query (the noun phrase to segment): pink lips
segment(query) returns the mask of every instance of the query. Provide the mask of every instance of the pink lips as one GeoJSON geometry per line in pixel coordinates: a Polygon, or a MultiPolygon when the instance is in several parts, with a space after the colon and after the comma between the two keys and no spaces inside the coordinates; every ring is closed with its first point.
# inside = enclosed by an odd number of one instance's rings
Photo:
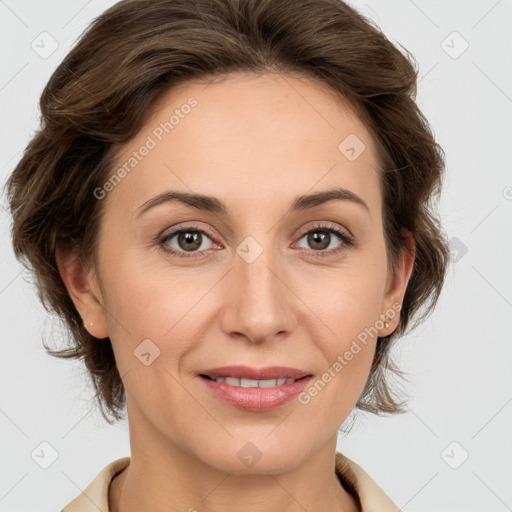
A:
{"type": "Polygon", "coordinates": [[[244,366],[227,366],[203,371],[199,373],[200,379],[213,394],[223,402],[236,408],[248,411],[261,412],[273,409],[283,405],[297,396],[308,384],[312,377],[308,372],[294,368],[284,367],[272,367],[257,369],[244,366]],[[235,386],[222,382],[216,382],[211,378],[232,377],[259,380],[268,380],[281,378],[294,379],[301,379],[288,384],[278,385],[268,388],[256,387],[252,388],[235,386]]]}

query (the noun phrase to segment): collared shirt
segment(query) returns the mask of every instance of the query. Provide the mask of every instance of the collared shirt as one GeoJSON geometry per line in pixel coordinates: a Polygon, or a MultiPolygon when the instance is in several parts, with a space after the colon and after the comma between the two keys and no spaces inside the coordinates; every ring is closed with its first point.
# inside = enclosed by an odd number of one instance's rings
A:
{"type": "MultiPolygon", "coordinates": [[[[396,512],[400,510],[368,474],[362,467],[341,453],[337,452],[335,462],[335,470],[339,480],[343,486],[354,498],[360,507],[361,512],[396,512]]],[[[102,469],[82,493],[63,508],[60,512],[109,512],[109,491],[110,485],[115,476],[125,469],[130,463],[131,457],[124,457],[114,461],[102,469]]]]}

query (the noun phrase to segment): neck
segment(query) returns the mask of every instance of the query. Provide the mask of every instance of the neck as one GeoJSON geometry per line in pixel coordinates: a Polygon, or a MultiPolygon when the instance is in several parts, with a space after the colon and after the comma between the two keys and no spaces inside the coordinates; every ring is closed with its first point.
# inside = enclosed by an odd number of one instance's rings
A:
{"type": "Polygon", "coordinates": [[[354,499],[341,485],[335,473],[335,462],[336,436],[332,437],[327,444],[289,471],[267,471],[263,474],[236,474],[213,467],[181,449],[167,438],[163,439],[156,429],[152,429],[140,414],[130,425],[131,461],[128,467],[113,479],[109,492],[110,512],[132,512],[144,510],[155,512],[183,511],[192,512],[229,512],[243,510],[247,512],[265,511],[270,512],[303,512],[307,510],[328,510],[340,512],[359,512],[354,499]]]}

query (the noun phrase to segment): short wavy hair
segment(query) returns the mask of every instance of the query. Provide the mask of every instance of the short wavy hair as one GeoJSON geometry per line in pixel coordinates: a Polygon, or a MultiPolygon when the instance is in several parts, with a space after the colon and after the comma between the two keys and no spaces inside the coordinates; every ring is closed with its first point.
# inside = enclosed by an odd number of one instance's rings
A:
{"type": "Polygon", "coordinates": [[[393,342],[422,321],[432,312],[442,289],[450,253],[435,209],[444,170],[444,153],[416,102],[418,69],[414,57],[404,48],[393,45],[373,22],[340,0],[122,0],[101,14],[90,25],[47,82],[40,99],[41,124],[6,183],[12,218],[12,241],[16,257],[33,273],[42,305],[64,322],[71,344],[63,350],[54,350],[42,342],[49,353],[58,357],[83,359],[96,391],[95,396],[106,421],[121,420],[127,399],[109,338],[100,342],[89,334],[63,283],[56,262],[57,245],[74,249],[83,263],[97,261],[97,238],[104,201],[95,200],[92,192],[106,182],[113,169],[115,149],[136,135],[155,108],[157,102],[175,86],[195,80],[216,80],[233,72],[298,74],[322,81],[353,107],[371,134],[378,148],[383,206],[382,213],[388,268],[395,269],[401,250],[407,250],[402,227],[413,233],[416,250],[414,265],[402,305],[398,327],[391,335],[379,338],[367,383],[355,407],[376,414],[405,412],[404,405],[388,383],[387,376],[405,375],[389,357],[393,342]]]}

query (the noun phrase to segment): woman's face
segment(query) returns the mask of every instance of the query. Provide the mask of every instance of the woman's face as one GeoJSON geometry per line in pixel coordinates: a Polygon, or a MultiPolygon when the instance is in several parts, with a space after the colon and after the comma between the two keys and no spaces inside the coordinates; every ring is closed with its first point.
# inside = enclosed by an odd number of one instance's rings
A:
{"type": "MultiPolygon", "coordinates": [[[[123,147],[113,171],[118,177],[96,192],[94,200],[105,201],[98,251],[98,268],[89,274],[91,288],[79,309],[91,333],[98,337],[110,336],[126,392],[131,428],[141,436],[151,437],[209,465],[230,472],[260,472],[290,469],[331,441],[359,398],[368,377],[378,335],[385,336],[397,327],[398,313],[384,329],[382,319],[401,300],[411,268],[405,267],[393,277],[387,272],[376,149],[370,135],[356,115],[323,85],[287,76],[267,75],[258,78],[232,74],[228,79],[209,85],[193,82],[170,92],[135,139],[123,147]],[[225,366],[243,366],[258,369],[280,366],[311,376],[299,384],[263,383],[270,387],[247,388],[216,383],[200,375],[225,366]],[[192,200],[196,207],[178,200],[154,200],[170,193],[209,196],[192,200]],[[337,190],[330,200],[296,199],[337,190]]],[[[261,383],[239,381],[241,385],[257,386],[261,383]]],[[[273,372],[261,380],[272,380],[273,372]]]]}

